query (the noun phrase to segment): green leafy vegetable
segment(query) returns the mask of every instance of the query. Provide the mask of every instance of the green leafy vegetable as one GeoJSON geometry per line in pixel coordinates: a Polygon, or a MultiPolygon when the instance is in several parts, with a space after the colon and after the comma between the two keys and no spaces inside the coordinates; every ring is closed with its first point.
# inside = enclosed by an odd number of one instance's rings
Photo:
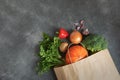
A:
{"type": "Polygon", "coordinates": [[[57,37],[50,37],[48,34],[44,33],[43,34],[43,41],[40,42],[40,51],[38,57],[39,55],[40,60],[37,65],[37,68],[36,68],[39,74],[43,74],[43,73],[48,71],[52,68],[51,67],[60,65],[64,64],[64,61],[62,59],[60,54],[59,53],[58,47],[60,46],[61,40],[57,37]]]}
{"type": "Polygon", "coordinates": [[[107,48],[107,43],[106,39],[102,36],[97,34],[91,34],[85,38],[82,42],[81,44],[87,49],[93,53],[94,53],[107,48]]]}

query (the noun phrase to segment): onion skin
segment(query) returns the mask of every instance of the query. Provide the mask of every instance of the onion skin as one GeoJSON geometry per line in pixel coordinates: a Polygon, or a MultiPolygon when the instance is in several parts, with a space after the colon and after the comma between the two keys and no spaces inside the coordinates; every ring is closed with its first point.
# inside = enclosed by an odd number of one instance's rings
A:
{"type": "Polygon", "coordinates": [[[68,47],[68,43],[67,42],[63,42],[62,44],[61,42],[60,48],[59,46],[60,51],[64,53],[64,51],[65,53],[68,47]]]}
{"type": "Polygon", "coordinates": [[[70,41],[74,44],[79,44],[82,40],[82,35],[79,31],[75,30],[70,34],[70,41]]]}

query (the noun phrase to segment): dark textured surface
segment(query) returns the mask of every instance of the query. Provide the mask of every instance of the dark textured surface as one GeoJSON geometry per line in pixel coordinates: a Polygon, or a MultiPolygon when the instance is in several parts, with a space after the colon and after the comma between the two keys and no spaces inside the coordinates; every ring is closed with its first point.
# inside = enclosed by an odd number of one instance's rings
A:
{"type": "Polygon", "coordinates": [[[54,31],[61,26],[66,27],[64,28],[69,29],[71,28],[73,23],[79,21],[77,20],[84,19],[86,22],[85,26],[86,25],[89,29],[89,30],[94,32],[96,33],[103,34],[103,36],[105,36],[109,43],[109,49],[111,53],[111,55],[118,70],[120,72],[120,42],[120,0],[0,0],[0,80],[56,80],[55,74],[52,70],[49,72],[45,74],[40,77],[37,75],[34,69],[36,64],[37,58],[35,55],[38,42],[38,41],[42,40],[41,34],[44,32],[50,33],[52,36],[54,31]]]}

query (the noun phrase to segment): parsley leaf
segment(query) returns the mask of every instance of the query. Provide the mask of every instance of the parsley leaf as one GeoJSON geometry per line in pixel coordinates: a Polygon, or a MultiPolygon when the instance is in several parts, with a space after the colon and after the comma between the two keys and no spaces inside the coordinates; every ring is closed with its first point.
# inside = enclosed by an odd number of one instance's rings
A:
{"type": "Polygon", "coordinates": [[[57,37],[50,37],[48,34],[44,33],[43,34],[43,41],[41,41],[39,47],[40,47],[40,51],[38,55],[40,59],[40,61],[38,63],[36,68],[38,72],[38,74],[43,74],[45,72],[49,71],[52,67],[62,65],[64,64],[64,61],[63,61],[59,52],[58,47],[60,46],[61,40],[57,37]]]}

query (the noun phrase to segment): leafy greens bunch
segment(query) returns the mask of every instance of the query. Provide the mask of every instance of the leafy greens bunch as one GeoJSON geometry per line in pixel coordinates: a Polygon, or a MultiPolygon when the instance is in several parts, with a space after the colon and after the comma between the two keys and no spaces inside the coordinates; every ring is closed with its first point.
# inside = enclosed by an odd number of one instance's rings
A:
{"type": "Polygon", "coordinates": [[[61,41],[58,37],[50,37],[48,34],[44,33],[43,34],[43,41],[41,41],[39,45],[40,49],[39,55],[38,55],[40,59],[41,60],[37,63],[37,67],[36,68],[38,72],[38,74],[43,74],[43,73],[48,71],[52,68],[50,67],[61,65],[65,64],[64,63],[63,59],[62,59],[60,54],[59,53],[59,49],[58,49],[60,45],[61,41]]]}

